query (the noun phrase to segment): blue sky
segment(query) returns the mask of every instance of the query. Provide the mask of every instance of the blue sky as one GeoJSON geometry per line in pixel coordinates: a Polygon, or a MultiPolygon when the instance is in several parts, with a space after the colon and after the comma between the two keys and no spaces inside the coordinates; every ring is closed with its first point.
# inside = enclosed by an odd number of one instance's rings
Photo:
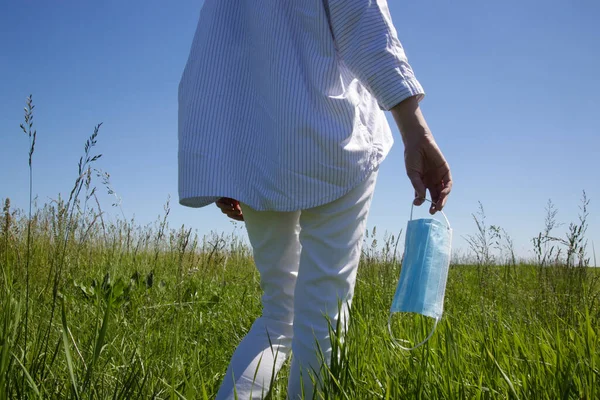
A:
{"type": "MultiPolygon", "coordinates": [[[[581,192],[585,189],[591,199],[588,238],[600,248],[600,189],[597,169],[600,161],[600,77],[600,3],[593,0],[566,0],[447,1],[437,0],[413,2],[389,0],[392,17],[410,61],[427,94],[421,108],[451,166],[455,183],[446,211],[454,229],[454,249],[466,251],[465,235],[475,233],[472,216],[481,200],[485,208],[488,223],[503,226],[514,239],[519,255],[531,256],[531,238],[543,228],[545,203],[551,198],[559,210],[558,220],[567,223],[576,219],[581,192]]],[[[157,219],[169,194],[172,199],[171,226],[192,225],[200,234],[233,230],[233,225],[213,207],[192,210],[177,204],[177,86],[186,60],[202,2],[196,1],[38,1],[2,2],[0,12],[0,198],[10,197],[15,206],[27,207],[27,137],[20,131],[26,95],[33,94],[38,138],[34,159],[34,190],[42,203],[70,191],[85,141],[97,123],[103,122],[97,148],[103,155],[97,166],[111,174],[113,187],[121,197],[125,215],[145,225],[157,219]]],[[[390,113],[387,117],[398,140],[382,167],[368,225],[380,231],[397,232],[407,224],[413,192],[404,171],[402,144],[390,113]]],[[[105,208],[110,210],[110,200],[105,197],[105,208]]]]}

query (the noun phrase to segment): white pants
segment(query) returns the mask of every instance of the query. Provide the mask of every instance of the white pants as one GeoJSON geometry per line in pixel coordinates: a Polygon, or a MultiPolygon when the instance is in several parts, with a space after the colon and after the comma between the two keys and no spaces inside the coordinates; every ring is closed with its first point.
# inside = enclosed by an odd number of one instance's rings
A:
{"type": "Polygon", "coordinates": [[[263,314],[255,322],[234,353],[224,379],[217,395],[217,399],[261,399],[267,394],[271,383],[292,350],[293,355],[288,387],[288,399],[312,398],[314,387],[310,376],[320,372],[323,358],[329,364],[331,346],[327,316],[334,329],[339,317],[342,328],[346,328],[348,311],[353,295],[357,270],[366,223],[377,175],[376,170],[365,181],[337,200],[311,209],[292,212],[255,211],[242,203],[242,209],[250,242],[253,249],[254,260],[261,277],[263,314]]]}

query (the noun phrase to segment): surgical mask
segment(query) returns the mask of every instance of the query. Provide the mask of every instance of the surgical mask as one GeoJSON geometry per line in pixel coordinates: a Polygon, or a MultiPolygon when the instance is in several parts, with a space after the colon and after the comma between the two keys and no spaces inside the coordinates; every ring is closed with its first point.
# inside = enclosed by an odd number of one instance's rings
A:
{"type": "MultiPolygon", "coordinates": [[[[429,340],[433,334],[442,316],[444,299],[451,254],[452,229],[446,216],[442,211],[446,224],[434,219],[417,219],[413,220],[411,207],[411,217],[407,225],[404,254],[400,277],[391,306],[388,324],[388,329],[392,338],[398,347],[405,350],[411,350],[420,346],[429,340]],[[420,314],[435,320],[434,324],[428,336],[421,342],[412,347],[403,346],[394,337],[391,330],[391,319],[393,314],[400,312],[420,314]]],[[[406,339],[401,341],[407,343],[406,339]]]]}

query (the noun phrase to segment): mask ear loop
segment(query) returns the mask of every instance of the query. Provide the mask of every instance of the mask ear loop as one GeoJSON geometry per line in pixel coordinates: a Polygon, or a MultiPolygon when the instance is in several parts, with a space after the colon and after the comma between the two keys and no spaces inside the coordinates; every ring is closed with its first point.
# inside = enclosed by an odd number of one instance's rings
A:
{"type": "Polygon", "coordinates": [[[388,321],[388,330],[391,338],[394,345],[405,351],[410,351],[415,349],[419,347],[428,341],[432,336],[441,318],[436,318],[434,325],[428,335],[424,340],[412,347],[405,347],[398,342],[408,342],[407,340],[401,339],[396,339],[393,335],[391,328],[391,319],[392,313],[389,314],[388,321]]]}
{"type": "MultiPolygon", "coordinates": [[[[391,328],[391,318],[393,313],[390,312],[388,318],[388,331],[394,345],[405,351],[410,351],[415,349],[426,343],[432,336],[435,331],[438,324],[441,319],[441,316],[435,319],[435,323],[427,337],[424,340],[412,347],[407,347],[400,344],[399,342],[409,342],[406,340],[400,339],[396,339],[393,334],[391,328]]],[[[450,231],[450,224],[448,219],[444,212],[440,210],[440,212],[444,218],[446,222],[447,227],[450,231]]],[[[410,220],[413,221],[414,202],[411,207],[410,220]]],[[[427,199],[423,199],[425,200],[433,204],[431,200],[427,199]]]]}
{"type": "MultiPolygon", "coordinates": [[[[441,213],[446,223],[448,229],[450,229],[450,224],[446,214],[442,211],[441,210],[437,212],[439,212],[441,213]]],[[[411,206],[410,219],[411,220],[413,220],[414,202],[411,206]]],[[[428,199],[424,199],[424,200],[433,204],[433,202],[432,201],[428,199]]]]}

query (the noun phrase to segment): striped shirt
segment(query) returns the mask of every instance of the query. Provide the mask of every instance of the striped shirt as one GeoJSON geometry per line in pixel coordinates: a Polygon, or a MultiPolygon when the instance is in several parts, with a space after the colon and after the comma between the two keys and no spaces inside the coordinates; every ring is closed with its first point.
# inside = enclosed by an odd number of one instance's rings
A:
{"type": "Polygon", "coordinates": [[[392,22],[386,0],[205,0],[187,62],[179,85],[178,148],[180,204],[191,207],[203,207],[222,197],[234,198],[256,210],[293,211],[322,205],[341,197],[365,179],[385,158],[393,143],[392,133],[384,113],[406,98],[417,95],[420,101],[424,93],[409,64],[392,22]]]}

